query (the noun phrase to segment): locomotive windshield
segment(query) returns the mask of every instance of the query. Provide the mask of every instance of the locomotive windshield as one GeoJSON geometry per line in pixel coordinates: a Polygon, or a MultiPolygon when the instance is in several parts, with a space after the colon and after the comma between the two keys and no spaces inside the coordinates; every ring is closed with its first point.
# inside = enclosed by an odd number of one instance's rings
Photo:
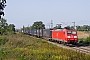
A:
{"type": "Polygon", "coordinates": [[[70,31],[68,31],[67,34],[72,34],[72,32],[70,31]]]}
{"type": "Polygon", "coordinates": [[[76,32],[74,31],[72,31],[72,34],[76,34],[76,32]]]}
{"type": "Polygon", "coordinates": [[[67,34],[76,34],[76,32],[74,31],[68,31],[67,34]]]}

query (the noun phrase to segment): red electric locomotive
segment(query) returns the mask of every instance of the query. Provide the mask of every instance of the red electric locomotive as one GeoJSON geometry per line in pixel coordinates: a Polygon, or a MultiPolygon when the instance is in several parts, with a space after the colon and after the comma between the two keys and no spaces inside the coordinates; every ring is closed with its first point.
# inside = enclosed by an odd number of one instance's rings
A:
{"type": "Polygon", "coordinates": [[[76,44],[78,41],[77,31],[75,30],[63,29],[55,29],[57,30],[52,30],[52,39],[57,41],[60,42],[69,43],[76,44]]]}

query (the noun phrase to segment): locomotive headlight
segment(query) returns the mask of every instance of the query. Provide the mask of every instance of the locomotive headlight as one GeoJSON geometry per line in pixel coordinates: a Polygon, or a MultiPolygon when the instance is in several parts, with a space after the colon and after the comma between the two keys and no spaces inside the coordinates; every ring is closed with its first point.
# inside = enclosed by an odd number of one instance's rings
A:
{"type": "Polygon", "coordinates": [[[70,36],[67,37],[70,38],[70,36]]]}
{"type": "Polygon", "coordinates": [[[74,38],[77,38],[77,36],[74,36],[74,38]]]}

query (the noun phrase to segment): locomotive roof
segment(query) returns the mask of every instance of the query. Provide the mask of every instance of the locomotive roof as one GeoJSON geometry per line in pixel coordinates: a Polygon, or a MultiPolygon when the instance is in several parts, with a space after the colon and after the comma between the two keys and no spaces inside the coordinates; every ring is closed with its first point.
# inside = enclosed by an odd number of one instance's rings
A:
{"type": "Polygon", "coordinates": [[[77,31],[72,29],[68,29],[62,28],[64,29],[56,29],[52,31],[67,31],[65,30],[73,31],[77,31]]]}

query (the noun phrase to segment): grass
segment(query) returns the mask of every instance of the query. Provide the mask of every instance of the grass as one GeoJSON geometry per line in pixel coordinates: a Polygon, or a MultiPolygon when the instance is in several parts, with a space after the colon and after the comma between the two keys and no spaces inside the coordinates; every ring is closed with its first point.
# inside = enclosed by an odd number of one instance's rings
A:
{"type": "Polygon", "coordinates": [[[46,40],[39,39],[39,37],[37,40],[37,38],[22,34],[17,33],[19,34],[9,35],[8,36],[6,35],[4,36],[8,39],[9,39],[4,45],[0,45],[0,60],[89,60],[90,58],[90,56],[85,54],[76,52],[71,50],[66,50],[68,49],[61,48],[55,45],[49,43],[48,44],[46,40]]]}
{"type": "Polygon", "coordinates": [[[8,39],[6,37],[2,36],[0,36],[0,45],[4,45],[7,41],[8,43],[8,39]]]}
{"type": "Polygon", "coordinates": [[[90,46],[90,36],[86,38],[80,38],[78,39],[80,43],[89,44],[90,46]]]}

